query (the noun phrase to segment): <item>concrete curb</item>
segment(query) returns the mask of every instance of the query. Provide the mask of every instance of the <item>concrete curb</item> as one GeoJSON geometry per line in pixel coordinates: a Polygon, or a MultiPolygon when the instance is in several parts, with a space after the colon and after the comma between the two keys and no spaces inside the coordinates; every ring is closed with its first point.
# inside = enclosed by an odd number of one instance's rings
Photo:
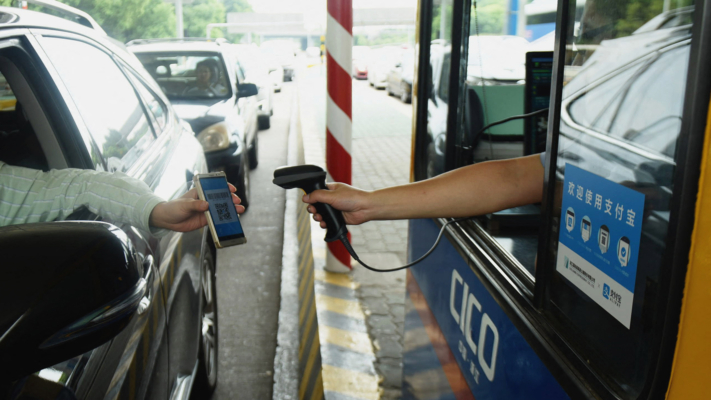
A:
{"type": "MultiPolygon", "coordinates": [[[[316,320],[316,311],[314,287],[314,271],[313,254],[310,244],[311,233],[308,214],[305,208],[299,206],[302,193],[298,191],[287,191],[284,224],[284,238],[282,264],[281,308],[279,314],[273,397],[275,399],[322,399],[324,396],[318,324],[316,320]]],[[[300,119],[298,95],[294,94],[288,142],[288,153],[287,160],[289,165],[303,164],[304,155],[300,129],[300,119]]]]}
{"type": "MultiPolygon", "coordinates": [[[[326,256],[327,252],[324,240],[324,232],[317,223],[312,221],[309,228],[310,234],[306,239],[309,243],[304,245],[312,248],[314,272],[315,294],[315,306],[318,317],[318,331],[320,339],[320,353],[324,394],[327,400],[380,400],[380,378],[374,368],[375,356],[371,339],[368,334],[365,314],[356,294],[357,287],[350,274],[333,273],[325,270],[326,256]]],[[[325,141],[325,131],[314,124],[307,111],[318,112],[299,98],[300,121],[304,124],[298,130],[303,133],[303,142],[298,144],[305,163],[319,165],[325,168],[325,154],[323,146],[325,141]]],[[[307,222],[311,220],[300,201],[300,191],[297,209],[307,215],[307,222]]]]}

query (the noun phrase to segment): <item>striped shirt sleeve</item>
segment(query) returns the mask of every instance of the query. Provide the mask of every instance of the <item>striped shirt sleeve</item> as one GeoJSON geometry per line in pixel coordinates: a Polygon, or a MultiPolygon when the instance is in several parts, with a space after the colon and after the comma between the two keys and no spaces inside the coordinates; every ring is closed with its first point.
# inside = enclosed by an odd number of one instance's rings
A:
{"type": "Polygon", "coordinates": [[[0,162],[0,226],[26,223],[45,222],[64,219],[80,206],[85,206],[92,212],[116,222],[124,222],[147,232],[151,232],[149,224],[150,213],[156,205],[164,200],[154,194],[145,183],[121,173],[109,173],[90,170],[72,169],[52,170],[47,172],[10,165],[0,162]]]}

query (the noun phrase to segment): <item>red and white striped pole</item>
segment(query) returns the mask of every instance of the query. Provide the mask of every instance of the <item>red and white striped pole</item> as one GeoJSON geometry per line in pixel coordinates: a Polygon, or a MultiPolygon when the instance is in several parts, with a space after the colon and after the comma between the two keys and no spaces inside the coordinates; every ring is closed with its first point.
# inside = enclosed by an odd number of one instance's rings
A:
{"type": "MultiPolygon", "coordinates": [[[[328,15],[326,41],[327,75],[327,105],[326,164],[331,180],[351,184],[351,175],[352,89],[351,73],[352,65],[352,36],[353,17],[352,0],[328,0],[327,7],[328,15]]],[[[351,270],[351,257],[341,242],[329,242],[326,269],[333,272],[347,272],[351,270]]]]}

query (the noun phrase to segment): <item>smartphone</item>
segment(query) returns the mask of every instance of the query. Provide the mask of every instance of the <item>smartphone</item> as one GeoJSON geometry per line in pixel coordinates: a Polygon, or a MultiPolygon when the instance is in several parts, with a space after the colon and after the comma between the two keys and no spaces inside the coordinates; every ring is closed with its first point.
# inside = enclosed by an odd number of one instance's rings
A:
{"type": "Polygon", "coordinates": [[[205,213],[210,230],[216,247],[221,248],[246,243],[247,241],[234,204],[232,198],[224,172],[213,172],[215,173],[198,174],[194,176],[194,182],[200,199],[209,202],[209,209],[205,213]]]}

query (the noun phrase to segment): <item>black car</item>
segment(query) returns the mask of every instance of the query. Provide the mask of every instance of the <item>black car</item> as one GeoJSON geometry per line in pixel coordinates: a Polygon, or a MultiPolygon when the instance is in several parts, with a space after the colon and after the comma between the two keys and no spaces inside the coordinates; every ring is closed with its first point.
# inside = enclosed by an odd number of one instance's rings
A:
{"type": "MultiPolygon", "coordinates": [[[[64,221],[0,227],[3,276],[0,285],[0,397],[10,399],[187,399],[192,389],[210,393],[216,385],[217,326],[215,279],[215,249],[206,228],[187,233],[171,232],[159,239],[128,225],[112,225],[109,218],[101,220],[86,209],[77,210],[64,221]]],[[[0,13],[0,159],[10,164],[44,170],[70,168],[115,171],[143,181],[158,195],[169,200],[183,195],[191,186],[193,175],[208,171],[201,146],[187,124],[181,122],[167,100],[140,62],[130,53],[99,32],[70,21],[35,12],[3,7],[0,13]]]]}
{"type": "Polygon", "coordinates": [[[190,39],[163,39],[130,41],[127,45],[128,49],[135,54],[158,83],[163,92],[171,101],[178,115],[189,123],[203,147],[210,171],[221,170],[225,172],[229,181],[237,185],[237,193],[246,208],[249,204],[249,171],[258,165],[258,120],[256,98],[258,91],[256,85],[240,81],[235,70],[236,63],[230,50],[231,45],[220,41],[211,43],[206,39],[194,38],[190,39]]]}

